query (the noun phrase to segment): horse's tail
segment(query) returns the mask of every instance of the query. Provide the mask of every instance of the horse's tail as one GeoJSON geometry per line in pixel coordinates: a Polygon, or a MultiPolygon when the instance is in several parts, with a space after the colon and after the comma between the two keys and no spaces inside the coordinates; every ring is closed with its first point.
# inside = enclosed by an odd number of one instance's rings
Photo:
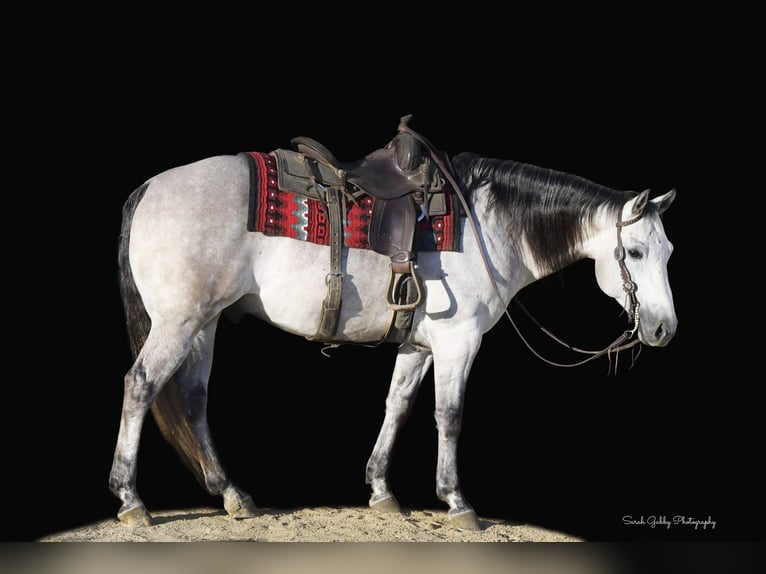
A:
{"type": "Polygon", "coordinates": [[[129,254],[130,232],[135,211],[142,198],[149,184],[145,183],[131,194],[123,206],[122,217],[122,224],[118,251],[119,279],[120,290],[127,326],[129,343],[133,359],[136,359],[149,333],[151,322],[135,283],[129,261],[129,254]]]}
{"type": "MultiPolygon", "coordinates": [[[[120,291],[127,325],[129,343],[133,358],[136,359],[150,331],[151,322],[135,283],[129,260],[130,231],[135,211],[149,185],[147,181],[133,192],[123,206],[121,230],[118,255],[120,291]]],[[[204,486],[204,477],[200,461],[203,457],[182,401],[175,374],[165,384],[152,404],[151,409],[155,420],[163,436],[176,451],[185,465],[204,486]]]]}

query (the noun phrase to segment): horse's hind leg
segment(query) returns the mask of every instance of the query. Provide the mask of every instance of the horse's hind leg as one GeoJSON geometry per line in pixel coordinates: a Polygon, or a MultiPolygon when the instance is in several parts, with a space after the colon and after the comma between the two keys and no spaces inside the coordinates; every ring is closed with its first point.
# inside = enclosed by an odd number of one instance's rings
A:
{"type": "Polygon", "coordinates": [[[388,485],[388,472],[395,440],[410,412],[421,383],[432,363],[431,351],[404,344],[398,351],[387,400],[384,420],[371,456],[367,464],[366,473],[366,482],[371,485],[372,495],[369,503],[372,508],[386,512],[399,512],[399,506],[388,485]]]}
{"type": "Polygon", "coordinates": [[[223,496],[224,507],[231,517],[242,518],[257,516],[260,512],[249,495],[232,483],[220,462],[211,435],[207,419],[208,383],[212,365],[215,334],[218,320],[216,316],[195,338],[191,350],[176,374],[165,386],[152,405],[152,411],[163,435],[176,450],[184,462],[210,494],[223,496]]]}
{"type": "Polygon", "coordinates": [[[165,383],[182,362],[190,347],[191,333],[185,335],[181,332],[156,325],[151,330],[133,365],[125,376],[123,403],[120,425],[109,482],[110,490],[123,502],[117,516],[125,523],[150,525],[152,520],[136,490],[137,458],[141,432],[145,418],[150,406],[165,383]]]}

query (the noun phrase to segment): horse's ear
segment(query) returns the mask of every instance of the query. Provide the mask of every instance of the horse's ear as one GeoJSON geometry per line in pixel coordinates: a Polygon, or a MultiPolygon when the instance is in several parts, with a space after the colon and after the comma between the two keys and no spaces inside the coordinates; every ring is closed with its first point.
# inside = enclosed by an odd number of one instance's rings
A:
{"type": "Polygon", "coordinates": [[[676,189],[674,188],[668,192],[658,197],[651,200],[658,208],[659,213],[664,213],[672,203],[676,196],[676,189]]]}
{"type": "Polygon", "coordinates": [[[647,204],[650,191],[648,188],[626,203],[626,207],[630,217],[634,217],[638,216],[642,214],[647,204]]]}

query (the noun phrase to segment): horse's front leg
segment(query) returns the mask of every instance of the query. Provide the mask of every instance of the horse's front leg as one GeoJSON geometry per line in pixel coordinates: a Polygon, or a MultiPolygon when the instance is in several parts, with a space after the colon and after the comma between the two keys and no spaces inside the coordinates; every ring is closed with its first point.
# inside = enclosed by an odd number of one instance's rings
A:
{"type": "Polygon", "coordinates": [[[366,473],[366,482],[371,485],[372,493],[369,503],[372,508],[386,512],[399,512],[399,505],[389,487],[388,474],[393,447],[398,434],[409,414],[422,381],[432,364],[433,359],[429,350],[406,344],[399,348],[387,398],[384,420],[371,456],[367,464],[366,473]]]}
{"type": "Polygon", "coordinates": [[[438,433],[438,450],[436,484],[437,496],[449,505],[448,515],[453,526],[469,530],[477,530],[481,528],[475,511],[465,499],[459,487],[458,466],[458,443],[461,427],[466,382],[474,359],[480,344],[479,340],[459,350],[454,347],[454,342],[444,351],[436,355],[434,368],[435,386],[435,416],[438,433]]]}

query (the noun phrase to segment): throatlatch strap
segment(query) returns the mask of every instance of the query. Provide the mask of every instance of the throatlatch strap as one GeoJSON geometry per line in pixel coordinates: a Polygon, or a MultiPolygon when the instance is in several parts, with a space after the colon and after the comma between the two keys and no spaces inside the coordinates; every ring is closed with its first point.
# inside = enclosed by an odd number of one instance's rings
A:
{"type": "Polygon", "coordinates": [[[343,208],[340,198],[340,191],[335,186],[326,188],[326,203],[330,228],[330,271],[325,279],[328,286],[328,293],[323,303],[319,327],[314,339],[321,340],[330,340],[335,334],[338,325],[340,313],[343,278],[341,264],[342,245],[343,241],[342,212],[343,208]]]}

